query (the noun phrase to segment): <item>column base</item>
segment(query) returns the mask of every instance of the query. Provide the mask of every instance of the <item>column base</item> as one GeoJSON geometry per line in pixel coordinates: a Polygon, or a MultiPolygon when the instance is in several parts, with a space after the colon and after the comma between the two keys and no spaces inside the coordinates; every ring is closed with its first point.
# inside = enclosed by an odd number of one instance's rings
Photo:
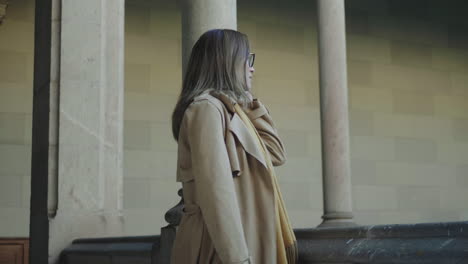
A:
{"type": "Polygon", "coordinates": [[[350,227],[357,226],[353,219],[353,214],[350,212],[336,212],[332,213],[328,213],[322,216],[323,220],[323,222],[316,228],[331,227],[350,227]]]}

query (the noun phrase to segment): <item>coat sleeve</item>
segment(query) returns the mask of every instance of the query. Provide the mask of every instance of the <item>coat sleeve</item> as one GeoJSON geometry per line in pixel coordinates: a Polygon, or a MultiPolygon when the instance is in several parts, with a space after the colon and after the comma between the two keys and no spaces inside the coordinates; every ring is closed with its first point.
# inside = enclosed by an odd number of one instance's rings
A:
{"type": "Polygon", "coordinates": [[[274,166],[279,166],[285,163],[286,159],[286,155],[283,143],[278,134],[277,130],[271,117],[268,110],[266,108],[261,102],[256,99],[254,99],[252,107],[247,114],[254,125],[266,146],[271,156],[272,162],[274,166]]]}
{"type": "Polygon", "coordinates": [[[201,210],[208,232],[218,255],[223,263],[251,263],[251,259],[247,248],[233,179],[224,138],[224,120],[220,110],[212,103],[206,100],[192,103],[186,111],[185,116],[188,135],[188,141],[191,153],[192,165],[192,170],[194,174],[195,194],[196,201],[201,210]]]}

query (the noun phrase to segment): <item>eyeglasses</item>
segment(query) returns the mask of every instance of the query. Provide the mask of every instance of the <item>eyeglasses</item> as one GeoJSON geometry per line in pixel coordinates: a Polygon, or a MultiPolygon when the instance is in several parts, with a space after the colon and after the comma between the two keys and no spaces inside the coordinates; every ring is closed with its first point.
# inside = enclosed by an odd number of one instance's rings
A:
{"type": "Polygon", "coordinates": [[[255,53],[249,53],[247,60],[248,64],[249,67],[253,67],[255,60],[255,53]]]}

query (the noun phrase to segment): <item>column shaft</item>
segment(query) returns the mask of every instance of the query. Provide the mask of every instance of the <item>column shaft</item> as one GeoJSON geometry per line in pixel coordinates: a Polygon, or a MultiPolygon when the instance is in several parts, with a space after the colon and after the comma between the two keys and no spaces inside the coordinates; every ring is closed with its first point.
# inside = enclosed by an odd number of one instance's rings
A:
{"type": "Polygon", "coordinates": [[[237,13],[236,0],[183,0],[182,7],[182,56],[183,74],[185,71],[185,67],[187,63],[193,46],[200,36],[205,32],[211,29],[219,28],[222,29],[232,29],[237,30],[237,13]]]}
{"type": "Polygon", "coordinates": [[[81,237],[91,237],[118,236],[123,234],[122,199],[123,169],[123,108],[124,86],[124,0],[84,0],[80,1],[62,0],[61,12],[60,61],[58,131],[58,154],[57,161],[58,173],[56,203],[57,213],[49,222],[49,262],[53,263],[61,251],[74,239],[81,237]]]}
{"type": "Polygon", "coordinates": [[[348,98],[346,52],[345,23],[344,0],[318,0],[318,26],[319,48],[320,94],[321,120],[322,148],[323,185],[324,201],[324,222],[319,226],[331,226],[352,225],[352,210],[350,168],[349,141],[348,98]]]}

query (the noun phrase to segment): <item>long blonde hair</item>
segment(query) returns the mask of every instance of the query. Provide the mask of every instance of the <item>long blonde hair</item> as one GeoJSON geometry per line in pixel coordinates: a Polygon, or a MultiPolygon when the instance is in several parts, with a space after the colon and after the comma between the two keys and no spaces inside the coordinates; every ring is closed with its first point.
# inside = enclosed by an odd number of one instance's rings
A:
{"type": "Polygon", "coordinates": [[[246,62],[249,52],[249,43],[246,35],[235,30],[223,29],[215,29],[206,32],[198,39],[193,48],[188,63],[182,86],[182,90],[172,116],[172,130],[174,138],[178,141],[178,136],[182,119],[185,111],[195,97],[210,89],[227,94],[237,101],[242,105],[248,102],[248,98],[245,92],[247,90],[246,77],[246,62]]]}

